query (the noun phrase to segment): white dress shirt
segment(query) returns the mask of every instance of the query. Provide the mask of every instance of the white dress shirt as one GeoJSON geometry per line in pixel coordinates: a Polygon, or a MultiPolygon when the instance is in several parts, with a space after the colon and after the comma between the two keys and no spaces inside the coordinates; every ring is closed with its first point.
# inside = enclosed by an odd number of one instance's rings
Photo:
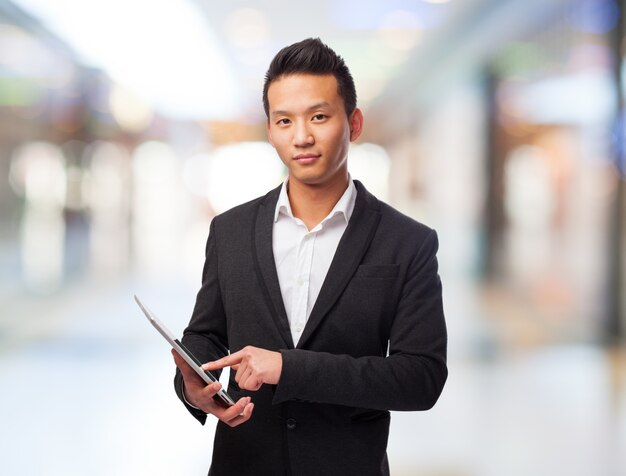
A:
{"type": "Polygon", "coordinates": [[[346,190],[327,217],[309,231],[303,221],[293,215],[288,196],[288,179],[283,183],[275,210],[273,230],[273,252],[282,296],[290,326],[294,347],[298,343],[312,309],[318,296],[340,240],[345,231],[354,208],[357,191],[351,178],[349,178],[349,184],[346,190]]]}

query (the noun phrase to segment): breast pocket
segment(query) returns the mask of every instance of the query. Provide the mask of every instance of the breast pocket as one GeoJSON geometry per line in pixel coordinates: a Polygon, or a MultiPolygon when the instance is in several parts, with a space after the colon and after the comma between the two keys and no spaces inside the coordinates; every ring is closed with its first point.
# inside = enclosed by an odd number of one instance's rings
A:
{"type": "Polygon", "coordinates": [[[355,277],[364,278],[394,278],[398,276],[399,272],[399,265],[397,264],[373,265],[365,264],[359,266],[355,274],[355,277]]]}

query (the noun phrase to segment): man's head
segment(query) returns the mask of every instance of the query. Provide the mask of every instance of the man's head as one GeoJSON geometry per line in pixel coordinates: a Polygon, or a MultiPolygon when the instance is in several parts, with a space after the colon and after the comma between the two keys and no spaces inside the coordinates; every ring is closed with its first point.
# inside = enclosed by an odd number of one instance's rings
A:
{"type": "Polygon", "coordinates": [[[336,186],[340,188],[346,184],[348,179],[347,158],[350,142],[355,141],[361,134],[363,122],[362,112],[356,106],[356,97],[353,80],[343,60],[318,39],[308,39],[281,50],[272,62],[266,77],[264,99],[267,116],[266,128],[270,142],[289,171],[290,186],[336,186]]]}
{"type": "Polygon", "coordinates": [[[272,61],[266,74],[263,92],[263,104],[266,115],[269,119],[269,112],[268,89],[273,82],[285,76],[296,74],[329,75],[334,76],[337,82],[339,96],[343,99],[346,115],[350,116],[356,107],[356,92],[354,82],[351,74],[343,59],[318,38],[310,38],[286,47],[279,51],[272,61]]]}

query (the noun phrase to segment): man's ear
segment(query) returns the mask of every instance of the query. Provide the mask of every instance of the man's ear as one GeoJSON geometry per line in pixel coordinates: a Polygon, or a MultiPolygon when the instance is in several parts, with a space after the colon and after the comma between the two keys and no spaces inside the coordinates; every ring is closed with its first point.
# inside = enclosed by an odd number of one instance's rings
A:
{"type": "Polygon", "coordinates": [[[268,138],[269,143],[275,148],[270,129],[270,127],[269,118],[266,122],[266,130],[268,138]]]}
{"type": "Polygon", "coordinates": [[[350,127],[350,142],[354,141],[361,135],[363,124],[363,116],[362,112],[359,108],[355,108],[349,119],[350,127]]]}

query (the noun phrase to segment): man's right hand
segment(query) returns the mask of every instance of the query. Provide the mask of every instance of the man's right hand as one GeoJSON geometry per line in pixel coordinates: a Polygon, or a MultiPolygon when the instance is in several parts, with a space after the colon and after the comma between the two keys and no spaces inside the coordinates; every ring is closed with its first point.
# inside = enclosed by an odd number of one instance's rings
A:
{"type": "Polygon", "coordinates": [[[233,405],[226,408],[217,403],[213,397],[218,393],[221,388],[221,384],[217,382],[208,385],[187,363],[173,348],[172,353],[174,360],[182,375],[184,384],[183,388],[185,399],[191,404],[208,414],[212,414],[229,426],[234,427],[248,421],[252,414],[254,404],[250,402],[250,397],[243,397],[233,405]]]}

